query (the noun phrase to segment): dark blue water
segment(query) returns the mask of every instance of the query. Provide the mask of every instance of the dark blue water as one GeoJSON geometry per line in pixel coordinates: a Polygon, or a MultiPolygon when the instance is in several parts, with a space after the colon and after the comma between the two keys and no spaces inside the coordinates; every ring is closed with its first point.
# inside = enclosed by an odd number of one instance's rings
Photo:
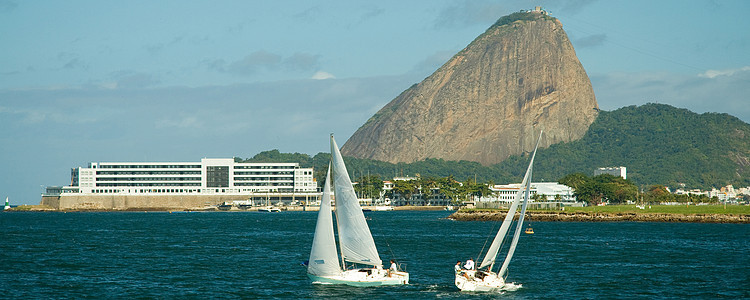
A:
{"type": "Polygon", "coordinates": [[[524,285],[520,290],[498,294],[471,294],[459,292],[453,285],[453,266],[457,259],[475,258],[492,231],[493,222],[457,222],[444,219],[448,212],[366,212],[381,255],[387,261],[392,252],[411,274],[411,284],[407,286],[365,288],[311,285],[300,263],[308,258],[316,216],[313,212],[258,213],[254,212],[168,213],[0,213],[0,272],[1,298],[365,298],[462,298],[577,299],[624,298],[660,299],[683,298],[750,298],[750,225],[725,224],[631,223],[570,223],[534,222],[535,235],[522,235],[507,280],[524,285]]]}

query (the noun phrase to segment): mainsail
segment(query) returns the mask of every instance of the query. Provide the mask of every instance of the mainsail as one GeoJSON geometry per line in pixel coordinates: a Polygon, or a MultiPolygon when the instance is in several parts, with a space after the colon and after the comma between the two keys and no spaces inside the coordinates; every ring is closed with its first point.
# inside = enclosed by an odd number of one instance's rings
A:
{"type": "Polygon", "coordinates": [[[330,167],[329,167],[321,200],[312,247],[308,264],[308,273],[320,276],[329,276],[341,273],[335,241],[331,208],[330,167]]]}
{"type": "Polygon", "coordinates": [[[502,271],[498,272],[498,276],[502,276],[513,254],[514,250],[520,231],[519,229],[522,224],[526,208],[526,204],[528,201],[528,192],[530,185],[532,169],[533,163],[542,133],[540,131],[540,136],[534,149],[528,168],[521,184],[521,189],[517,192],[506,216],[492,243],[479,268],[483,268],[487,266],[494,265],[498,252],[502,245],[505,236],[509,229],[522,196],[525,194],[525,199],[522,210],[512,244],[512,248],[509,252],[504,262],[502,271]]]}
{"type": "Polygon", "coordinates": [[[382,262],[378,254],[374,241],[355,193],[345,165],[336,143],[331,134],[331,149],[333,174],[334,192],[336,199],[336,211],[339,240],[343,260],[351,262],[375,266],[382,266],[382,262]]]}
{"type": "Polygon", "coordinates": [[[536,150],[536,147],[534,153],[532,156],[531,163],[527,171],[528,181],[527,180],[524,187],[525,191],[524,196],[524,200],[515,232],[514,231],[514,236],[505,259],[501,267],[497,274],[501,278],[507,270],[509,264],[516,248],[521,231],[526,210],[529,198],[531,175],[533,171],[533,167],[532,166],[536,150]]]}

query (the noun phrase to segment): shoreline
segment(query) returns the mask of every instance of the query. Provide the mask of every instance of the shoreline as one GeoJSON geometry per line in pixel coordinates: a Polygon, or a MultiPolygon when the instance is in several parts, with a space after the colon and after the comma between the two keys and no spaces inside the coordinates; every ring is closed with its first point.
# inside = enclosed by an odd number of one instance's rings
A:
{"type": "MultiPolygon", "coordinates": [[[[526,211],[527,217],[534,221],[559,222],[661,222],[684,223],[719,223],[750,224],[750,215],[718,214],[686,214],[664,213],[619,213],[597,212],[577,212],[549,211],[526,211]]],[[[453,220],[460,221],[499,221],[505,218],[506,212],[500,211],[457,211],[446,218],[453,220]]]]}
{"type": "MultiPolygon", "coordinates": [[[[254,207],[246,209],[241,209],[236,207],[226,210],[212,206],[208,207],[196,207],[192,208],[178,207],[134,207],[123,209],[81,208],[73,209],[57,209],[49,206],[41,205],[20,205],[4,211],[5,212],[171,212],[258,212],[259,209],[264,207],[254,207]]],[[[390,211],[444,211],[446,206],[396,206],[390,211]]],[[[318,212],[319,206],[281,206],[274,208],[278,208],[283,212],[292,212],[313,211],[318,212]]],[[[368,211],[378,211],[375,206],[361,206],[368,211]]]]}

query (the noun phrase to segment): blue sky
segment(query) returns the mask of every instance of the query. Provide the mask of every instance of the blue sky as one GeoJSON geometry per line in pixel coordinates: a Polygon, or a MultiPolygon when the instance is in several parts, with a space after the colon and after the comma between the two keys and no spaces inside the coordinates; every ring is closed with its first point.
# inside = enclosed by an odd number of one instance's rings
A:
{"type": "Polygon", "coordinates": [[[0,124],[0,196],[10,196],[12,204],[38,204],[43,186],[69,184],[71,168],[98,161],[198,161],[204,157],[250,157],[266,149],[312,154],[327,151],[327,135],[334,132],[340,145],[372,115],[409,86],[425,78],[505,14],[542,5],[562,22],[592,83],[601,109],[608,110],[651,102],[664,103],[698,112],[724,112],[750,122],[750,65],[750,1],[598,1],[594,0],[546,1],[442,1],[428,0],[398,1],[32,1],[0,0],[0,124]]]}

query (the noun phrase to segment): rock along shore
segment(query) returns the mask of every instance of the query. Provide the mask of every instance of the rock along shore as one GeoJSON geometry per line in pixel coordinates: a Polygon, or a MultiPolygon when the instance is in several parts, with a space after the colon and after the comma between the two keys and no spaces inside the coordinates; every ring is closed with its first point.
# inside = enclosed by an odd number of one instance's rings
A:
{"type": "MultiPolygon", "coordinates": [[[[573,222],[618,222],[622,221],[635,222],[667,222],[690,223],[731,223],[746,224],[750,223],[750,215],[708,214],[692,214],[688,215],[680,214],[654,213],[613,213],[591,212],[569,212],[555,211],[549,212],[527,211],[527,217],[534,221],[573,222]]],[[[497,221],[505,218],[506,212],[496,211],[457,211],[446,218],[459,221],[497,221]]]]}

